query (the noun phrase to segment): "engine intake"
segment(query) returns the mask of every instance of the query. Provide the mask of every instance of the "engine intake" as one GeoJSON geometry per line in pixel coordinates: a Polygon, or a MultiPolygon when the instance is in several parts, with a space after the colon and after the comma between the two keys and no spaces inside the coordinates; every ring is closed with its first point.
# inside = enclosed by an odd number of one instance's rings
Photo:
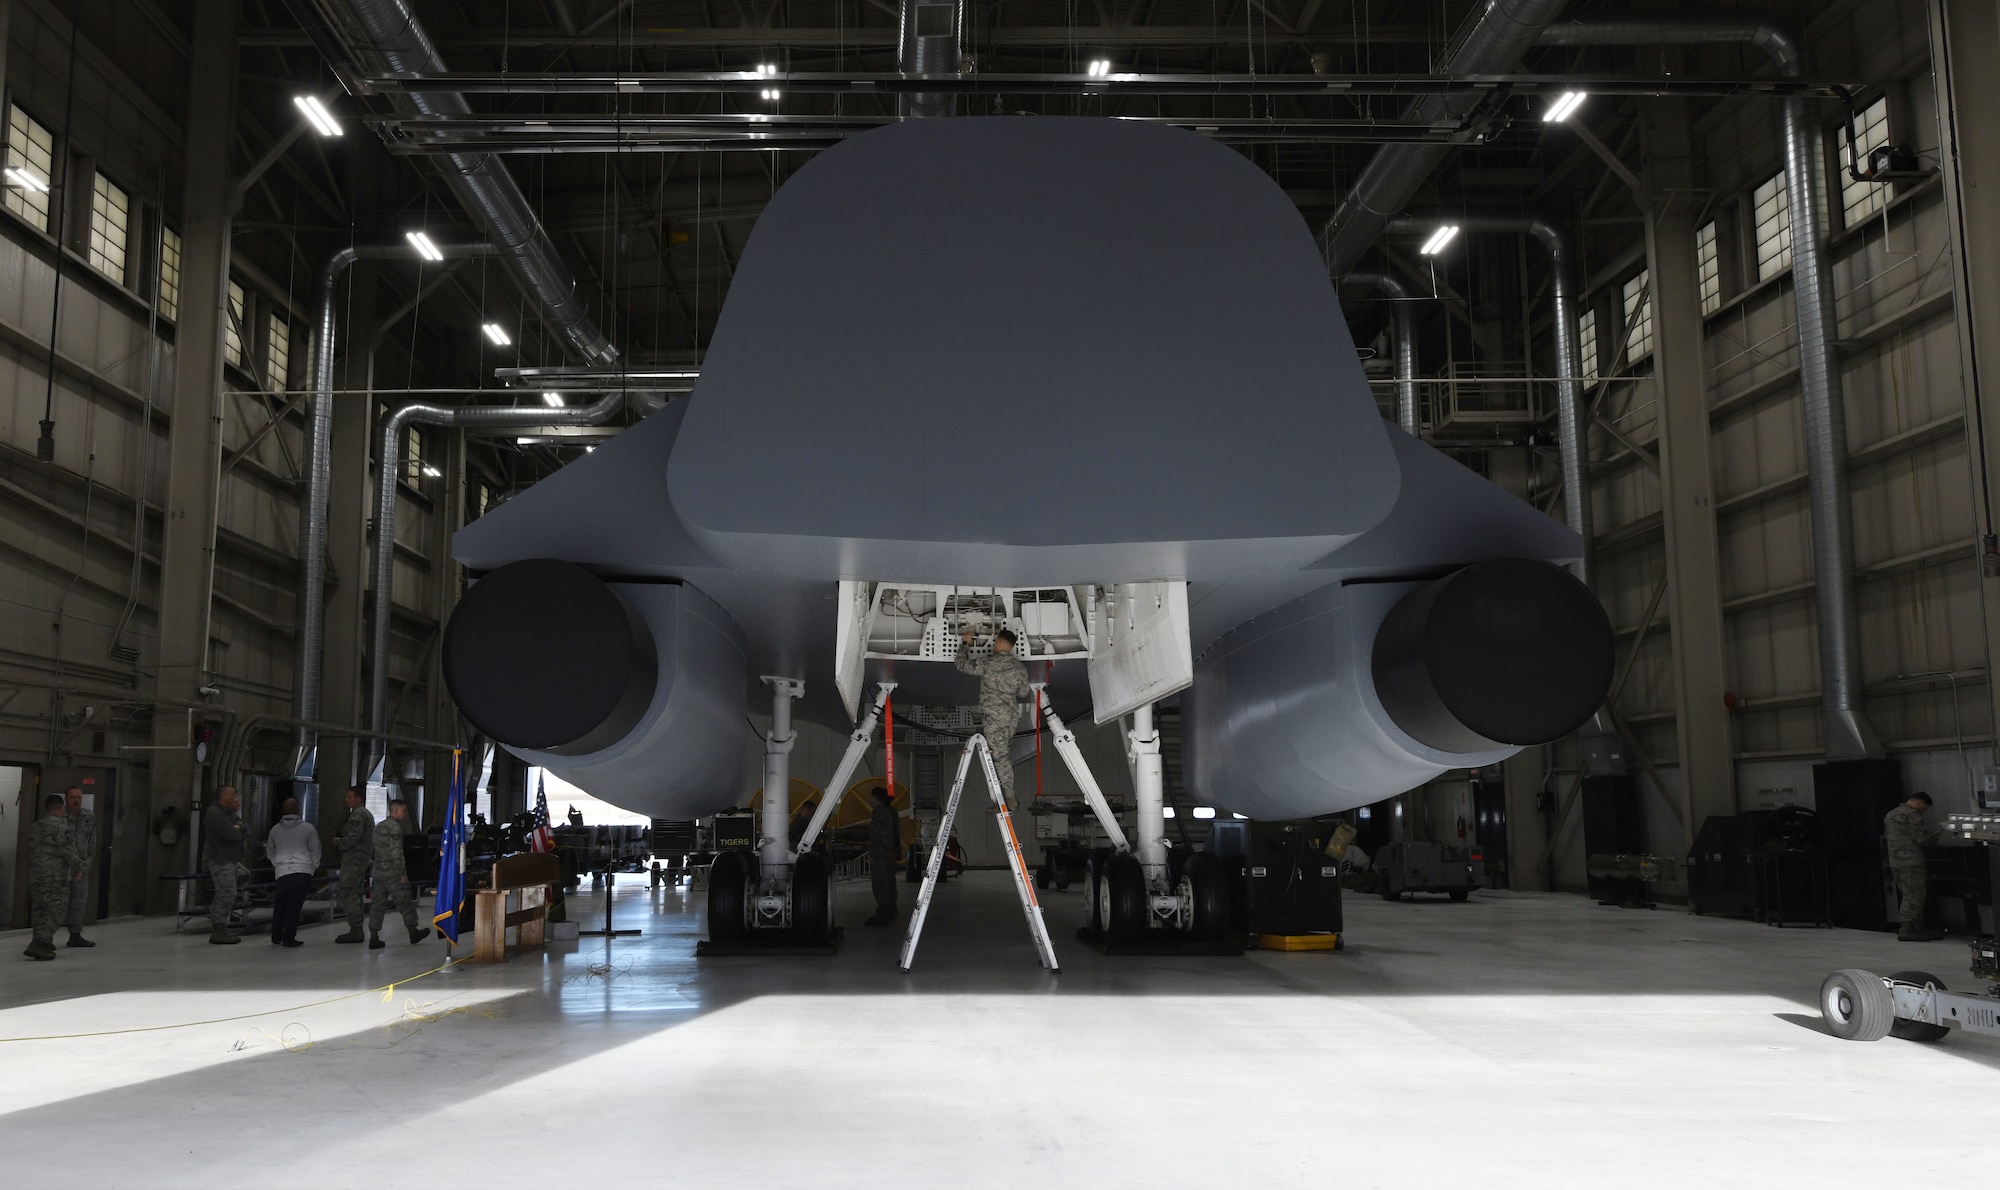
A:
{"type": "Polygon", "coordinates": [[[444,635],[443,673],[450,693],[470,722],[502,744],[566,755],[588,755],[622,739],[636,726],[653,701],[659,678],[659,653],[647,624],[623,597],[586,569],[569,562],[536,558],[499,567],[472,586],[454,612],[444,635]]]}
{"type": "Polygon", "coordinates": [[[1381,623],[1372,649],[1372,671],[1380,703],[1401,730],[1430,747],[1460,753],[1541,744],[1563,737],[1586,722],[1602,702],[1612,677],[1614,644],[1610,621],[1592,593],[1564,569],[1538,559],[1504,558],[1469,565],[1403,596],[1381,623]]]}

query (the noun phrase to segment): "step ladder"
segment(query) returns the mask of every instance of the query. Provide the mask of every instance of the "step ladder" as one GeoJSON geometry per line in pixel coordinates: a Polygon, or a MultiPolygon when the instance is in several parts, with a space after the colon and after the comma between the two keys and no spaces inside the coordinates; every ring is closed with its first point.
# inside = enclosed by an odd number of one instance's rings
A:
{"type": "Polygon", "coordinates": [[[934,891],[942,877],[942,867],[973,756],[977,753],[1004,838],[1009,862],[1023,911],[1042,966],[1051,973],[1059,973],[1058,961],[1001,790],[989,745],[982,734],[974,734],[967,742],[959,760],[955,779],[946,803],[899,960],[900,971],[909,973],[934,891]]]}

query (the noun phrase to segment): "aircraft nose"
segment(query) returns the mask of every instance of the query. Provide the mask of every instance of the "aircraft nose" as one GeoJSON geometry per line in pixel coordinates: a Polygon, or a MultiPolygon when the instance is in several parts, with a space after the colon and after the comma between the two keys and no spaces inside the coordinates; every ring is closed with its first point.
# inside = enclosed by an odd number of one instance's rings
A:
{"type": "Polygon", "coordinates": [[[1384,619],[1373,645],[1372,668],[1379,697],[1398,727],[1430,747],[1462,753],[1551,742],[1578,728],[1600,707],[1614,668],[1614,639],[1608,618],[1593,594],[1566,570],[1538,559],[1504,558],[1469,565],[1405,595],[1384,619]]]}
{"type": "Polygon", "coordinates": [[[443,671],[449,690],[468,720],[491,737],[506,745],[569,754],[588,753],[625,737],[651,704],[658,681],[658,651],[649,629],[627,601],[595,575],[574,563],[536,558],[500,567],[472,585],[452,616],[444,636],[443,671]]]}

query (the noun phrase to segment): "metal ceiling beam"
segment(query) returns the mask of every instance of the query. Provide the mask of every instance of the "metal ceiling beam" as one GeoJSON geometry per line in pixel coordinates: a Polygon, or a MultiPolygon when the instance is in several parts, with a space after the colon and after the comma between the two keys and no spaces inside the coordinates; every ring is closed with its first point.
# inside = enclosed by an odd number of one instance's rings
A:
{"type": "MultiPolygon", "coordinates": [[[[777,149],[820,150],[849,136],[897,122],[893,117],[773,116],[769,117],[709,116],[633,117],[628,119],[577,116],[528,121],[518,118],[456,120],[374,119],[368,121],[395,154],[472,151],[495,154],[545,154],[627,152],[767,151],[777,149]]],[[[1185,118],[1119,117],[1137,122],[1191,128],[1226,143],[1479,143],[1486,130],[1439,128],[1389,121],[1191,117],[1185,118]]]]}
{"type": "MultiPolygon", "coordinates": [[[[662,50],[757,49],[894,49],[898,43],[898,31],[894,24],[876,27],[798,28],[755,26],[638,29],[625,34],[566,34],[557,30],[520,30],[453,33],[437,38],[440,49],[448,53],[476,50],[662,50]]],[[[1084,46],[1096,49],[1206,47],[1226,38],[1216,26],[1115,25],[990,28],[978,31],[975,47],[1034,48],[1084,46]]],[[[1419,25],[1391,26],[1317,34],[1279,35],[1271,40],[1311,40],[1315,45],[1426,44],[1436,39],[1436,30],[1419,25]]],[[[264,47],[303,47],[311,44],[304,34],[288,31],[248,33],[239,44],[264,47]]],[[[885,5],[884,11],[893,15],[896,9],[885,5]]]]}
{"type": "Polygon", "coordinates": [[[448,92],[464,94],[756,94],[774,88],[789,94],[1029,94],[1099,96],[1313,96],[1528,95],[1583,90],[1595,95],[1670,96],[1728,96],[1749,94],[1841,98],[1846,88],[1843,83],[1788,77],[1736,77],[1498,74],[1437,75],[1431,74],[1268,75],[1248,74],[1116,74],[1107,78],[1082,74],[964,74],[916,76],[891,73],[797,73],[769,75],[753,71],[632,73],[436,72],[375,75],[358,80],[369,92],[390,95],[448,92]]]}

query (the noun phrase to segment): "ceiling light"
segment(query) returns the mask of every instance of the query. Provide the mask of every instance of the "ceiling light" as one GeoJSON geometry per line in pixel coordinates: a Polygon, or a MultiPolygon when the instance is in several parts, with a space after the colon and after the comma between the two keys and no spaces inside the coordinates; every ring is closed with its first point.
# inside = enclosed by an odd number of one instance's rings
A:
{"type": "Polygon", "coordinates": [[[1587,98],[1587,93],[1576,91],[1568,91],[1557,96],[1544,111],[1543,120],[1550,123],[1563,122],[1569,119],[1587,98]]]}
{"type": "Polygon", "coordinates": [[[545,404],[551,407],[558,408],[562,408],[564,403],[560,394],[550,391],[541,394],[545,404]]]}
{"type": "Polygon", "coordinates": [[[1192,813],[1193,818],[1201,820],[1212,819],[1216,816],[1216,812],[1213,807],[1198,806],[1193,808],[1192,813]]]}
{"type": "Polygon", "coordinates": [[[1247,820],[1248,816],[1240,813],[1233,813],[1232,818],[1236,820],[1247,820]]]}
{"type": "Polygon", "coordinates": [[[425,261],[439,261],[443,260],[443,254],[434,243],[424,232],[418,231],[406,232],[406,239],[425,261]]]}
{"type": "Polygon", "coordinates": [[[496,346],[507,346],[512,342],[505,331],[499,324],[490,322],[483,324],[482,329],[487,338],[496,346]]]}
{"type": "Polygon", "coordinates": [[[586,453],[592,453],[596,449],[596,445],[588,445],[584,448],[586,453]]]}
{"type": "Polygon", "coordinates": [[[1162,816],[1166,819],[1172,819],[1176,817],[1176,811],[1174,807],[1169,806],[1162,809],[1162,816]]]}
{"type": "Polygon", "coordinates": [[[1421,255],[1438,255],[1456,236],[1461,229],[1456,225],[1442,225],[1435,231],[1419,250],[1421,255]]]}
{"type": "Polygon", "coordinates": [[[51,192],[49,184],[32,172],[24,168],[16,167],[7,167],[6,176],[17,187],[44,194],[51,192]]]}
{"type": "Polygon", "coordinates": [[[777,68],[775,64],[771,63],[760,63],[757,69],[757,73],[767,76],[777,74],[777,68]]]}
{"type": "Polygon", "coordinates": [[[761,93],[761,98],[767,101],[775,101],[779,99],[781,94],[780,90],[773,88],[766,88],[761,93]]]}
{"type": "Polygon", "coordinates": [[[1091,77],[1107,77],[1110,72],[1112,63],[1107,59],[1094,59],[1088,63],[1087,72],[1091,77]]]}
{"type": "Polygon", "coordinates": [[[323,137],[339,137],[345,134],[332,115],[317,97],[309,95],[295,96],[293,101],[316,132],[323,137]]]}
{"type": "Polygon", "coordinates": [[[433,466],[426,464],[421,467],[422,474],[427,477],[436,478],[441,477],[442,472],[433,466]]]}

